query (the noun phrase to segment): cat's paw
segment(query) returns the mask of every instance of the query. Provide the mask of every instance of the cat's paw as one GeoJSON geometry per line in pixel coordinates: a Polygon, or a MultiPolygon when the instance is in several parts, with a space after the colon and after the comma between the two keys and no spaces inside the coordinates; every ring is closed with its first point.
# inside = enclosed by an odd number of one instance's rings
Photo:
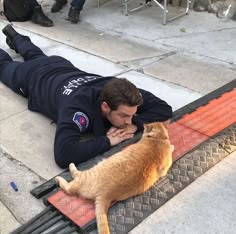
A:
{"type": "Polygon", "coordinates": [[[69,169],[76,169],[75,164],[74,163],[70,163],[69,165],[69,169]]]}
{"type": "Polygon", "coordinates": [[[59,186],[60,181],[60,177],[58,176],[54,178],[56,179],[55,180],[56,184],[58,184],[59,186]]]}
{"type": "Polygon", "coordinates": [[[77,173],[77,169],[74,163],[70,163],[69,168],[70,173],[73,179],[74,177],[75,179],[75,177],[77,173]]]}
{"type": "Polygon", "coordinates": [[[171,147],[172,152],[174,152],[175,148],[174,144],[173,146],[172,144],[171,147]]]}

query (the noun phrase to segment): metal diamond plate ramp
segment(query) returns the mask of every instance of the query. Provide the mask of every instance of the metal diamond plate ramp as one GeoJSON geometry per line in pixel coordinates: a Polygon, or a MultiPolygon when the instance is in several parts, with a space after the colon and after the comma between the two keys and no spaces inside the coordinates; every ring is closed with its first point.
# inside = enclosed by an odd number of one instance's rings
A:
{"type": "MultiPolygon", "coordinates": [[[[233,125],[224,131],[203,143],[183,157],[179,159],[174,163],[167,176],[163,178],[147,191],[141,195],[131,198],[125,201],[118,202],[109,209],[108,216],[109,224],[111,233],[117,234],[126,233],[129,231],[166,202],[184,188],[229,154],[229,152],[222,147],[225,146],[235,146],[236,142],[236,125],[233,125]],[[231,142],[227,141],[230,137],[231,142]],[[230,135],[226,134],[230,133],[230,135]]],[[[62,206],[58,209],[64,214],[66,210],[70,210],[69,212],[73,213],[74,207],[74,198],[70,196],[65,195],[64,199],[66,200],[67,207],[66,209],[62,206]]],[[[81,227],[85,230],[89,229],[89,225],[95,226],[95,213],[93,218],[91,215],[87,220],[87,224],[81,227]]],[[[85,207],[84,214],[91,210],[92,206],[92,202],[89,202],[87,207],[85,207]]],[[[48,199],[58,208],[58,204],[55,205],[54,199],[48,199]]]]}

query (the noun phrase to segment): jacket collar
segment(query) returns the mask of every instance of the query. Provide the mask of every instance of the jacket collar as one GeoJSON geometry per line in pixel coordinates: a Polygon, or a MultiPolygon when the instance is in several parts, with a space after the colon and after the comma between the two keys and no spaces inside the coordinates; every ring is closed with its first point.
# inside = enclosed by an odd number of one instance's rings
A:
{"type": "Polygon", "coordinates": [[[99,136],[107,134],[106,133],[106,131],[103,119],[101,108],[101,104],[100,100],[97,100],[95,105],[94,116],[93,131],[95,136],[99,136]]]}

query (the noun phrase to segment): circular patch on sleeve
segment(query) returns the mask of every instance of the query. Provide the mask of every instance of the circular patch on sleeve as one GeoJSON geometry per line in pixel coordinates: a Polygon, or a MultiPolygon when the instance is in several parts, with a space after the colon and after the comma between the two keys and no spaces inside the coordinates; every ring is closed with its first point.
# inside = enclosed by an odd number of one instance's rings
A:
{"type": "Polygon", "coordinates": [[[88,128],[89,123],[89,119],[88,117],[85,113],[81,112],[76,112],[74,115],[73,120],[77,125],[82,133],[84,131],[88,128]]]}

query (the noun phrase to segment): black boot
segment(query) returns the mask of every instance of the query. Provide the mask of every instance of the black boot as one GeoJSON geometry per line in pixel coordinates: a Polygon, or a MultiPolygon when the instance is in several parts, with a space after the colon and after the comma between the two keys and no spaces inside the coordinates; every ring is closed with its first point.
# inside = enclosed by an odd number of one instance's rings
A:
{"type": "Polygon", "coordinates": [[[3,28],[2,31],[6,36],[6,42],[7,44],[11,49],[16,51],[17,52],[16,48],[13,42],[14,36],[15,38],[18,34],[19,35],[9,23],[8,25],[3,28]]]}
{"type": "Polygon", "coordinates": [[[63,7],[63,6],[67,4],[67,0],[56,0],[51,9],[51,12],[54,13],[59,12],[63,7]]]}
{"type": "Polygon", "coordinates": [[[79,20],[80,12],[81,11],[73,7],[71,7],[68,14],[68,20],[72,23],[76,24],[79,20]]]}
{"type": "Polygon", "coordinates": [[[45,27],[49,27],[53,26],[53,21],[48,18],[43,12],[41,6],[38,6],[34,7],[34,8],[31,20],[33,23],[38,24],[45,27]]]}

